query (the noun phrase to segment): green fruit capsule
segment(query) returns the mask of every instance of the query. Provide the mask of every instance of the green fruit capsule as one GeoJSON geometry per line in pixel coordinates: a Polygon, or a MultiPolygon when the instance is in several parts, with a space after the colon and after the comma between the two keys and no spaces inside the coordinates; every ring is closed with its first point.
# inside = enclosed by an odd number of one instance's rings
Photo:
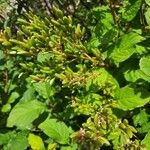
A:
{"type": "Polygon", "coordinates": [[[12,45],[11,42],[7,41],[4,41],[2,44],[2,45],[8,47],[6,46],[11,46],[12,45]]]}
{"type": "Polygon", "coordinates": [[[60,18],[63,18],[64,14],[63,11],[62,11],[59,9],[55,7],[53,7],[53,10],[56,16],[60,18]]]}
{"type": "Polygon", "coordinates": [[[110,145],[109,141],[105,138],[100,136],[99,137],[97,140],[103,145],[103,144],[110,145]]]}
{"type": "Polygon", "coordinates": [[[62,31],[67,31],[67,29],[64,25],[60,25],[60,29],[64,30],[62,31]]]}
{"type": "Polygon", "coordinates": [[[60,27],[60,23],[57,21],[53,19],[51,19],[52,24],[53,24],[58,27],[59,25],[60,27]]]}
{"type": "Polygon", "coordinates": [[[17,21],[22,24],[29,25],[30,23],[25,20],[21,18],[17,18],[19,19],[17,21]]]}
{"type": "Polygon", "coordinates": [[[98,124],[99,121],[99,117],[98,112],[94,117],[94,123],[97,124],[98,124]]]}
{"type": "Polygon", "coordinates": [[[81,32],[82,36],[85,34],[85,27],[83,27],[81,32]]]}
{"type": "Polygon", "coordinates": [[[75,29],[75,33],[79,36],[83,35],[81,33],[81,28],[79,23],[75,29]]]}
{"type": "Polygon", "coordinates": [[[29,49],[29,45],[27,43],[19,41],[14,39],[12,39],[8,40],[12,43],[16,44],[26,49],[26,48],[29,49]]]}
{"type": "Polygon", "coordinates": [[[24,67],[22,68],[27,68],[27,65],[26,64],[20,63],[20,66],[24,67]]]}
{"type": "Polygon", "coordinates": [[[124,119],[123,122],[125,125],[128,125],[128,120],[126,119],[124,119]]]}
{"type": "Polygon", "coordinates": [[[12,34],[11,33],[11,29],[9,27],[5,27],[7,28],[4,30],[4,35],[7,40],[11,38],[12,34]]]}
{"type": "Polygon", "coordinates": [[[30,75],[30,76],[33,80],[40,81],[42,79],[34,75],[30,75]]]}
{"type": "Polygon", "coordinates": [[[47,70],[41,69],[39,70],[43,73],[49,74],[53,72],[51,70],[47,70]]]}
{"type": "Polygon", "coordinates": [[[25,55],[32,56],[33,54],[29,52],[25,51],[18,51],[17,54],[20,55],[25,55]]]}
{"type": "Polygon", "coordinates": [[[69,24],[72,24],[72,17],[70,16],[68,16],[69,24]]]}
{"type": "Polygon", "coordinates": [[[135,133],[137,133],[137,131],[133,126],[129,126],[130,130],[135,133]]]}
{"type": "Polygon", "coordinates": [[[23,32],[28,35],[32,34],[31,33],[30,30],[26,27],[28,26],[22,25],[21,27],[23,32]]]}
{"type": "Polygon", "coordinates": [[[132,139],[133,134],[131,130],[128,128],[127,128],[126,132],[130,139],[131,137],[132,139]]]}
{"type": "Polygon", "coordinates": [[[119,126],[121,129],[125,129],[127,127],[122,123],[120,123],[119,126]]]}
{"type": "Polygon", "coordinates": [[[69,20],[65,15],[63,18],[63,22],[68,25],[69,24],[70,24],[69,20]]]}
{"type": "Polygon", "coordinates": [[[2,42],[7,41],[5,39],[1,38],[0,39],[0,43],[4,43],[2,42]]]}

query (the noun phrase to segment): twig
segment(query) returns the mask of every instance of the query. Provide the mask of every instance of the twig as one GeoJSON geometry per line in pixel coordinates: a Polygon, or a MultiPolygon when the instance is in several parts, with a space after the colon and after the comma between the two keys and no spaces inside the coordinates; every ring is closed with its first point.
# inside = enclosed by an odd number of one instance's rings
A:
{"type": "Polygon", "coordinates": [[[44,0],[44,2],[46,6],[50,16],[51,14],[53,16],[52,10],[52,6],[51,3],[46,0],[44,0]]]}
{"type": "Polygon", "coordinates": [[[109,0],[111,12],[115,26],[117,23],[115,10],[115,5],[113,0],[109,0]]]}
{"type": "Polygon", "coordinates": [[[143,9],[141,5],[140,12],[140,16],[141,22],[143,26],[143,31],[146,32],[147,32],[145,20],[144,11],[145,7],[145,5],[143,9]]]}

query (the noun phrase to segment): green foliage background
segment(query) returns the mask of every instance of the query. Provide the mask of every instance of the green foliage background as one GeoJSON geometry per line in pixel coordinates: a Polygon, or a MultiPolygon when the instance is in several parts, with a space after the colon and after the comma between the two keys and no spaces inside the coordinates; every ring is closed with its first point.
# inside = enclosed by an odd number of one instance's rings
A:
{"type": "Polygon", "coordinates": [[[150,113],[149,109],[150,93],[150,36],[150,1],[148,0],[101,1],[76,1],[78,0],[62,1],[55,1],[39,1],[39,3],[32,1],[22,1],[22,3],[16,2],[14,6],[10,10],[5,19],[2,14],[0,41],[0,121],[0,149],[9,150],[22,150],[26,149],[41,150],[85,150],[111,149],[118,150],[150,150],[150,113]]]}

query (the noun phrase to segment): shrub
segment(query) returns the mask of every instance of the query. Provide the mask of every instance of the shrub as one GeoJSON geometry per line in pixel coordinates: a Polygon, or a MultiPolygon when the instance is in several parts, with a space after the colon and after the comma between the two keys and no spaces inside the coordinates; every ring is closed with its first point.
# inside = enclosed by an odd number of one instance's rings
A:
{"type": "Polygon", "coordinates": [[[14,150],[22,150],[28,147],[40,150],[49,149],[47,150],[59,149],[63,150],[88,149],[92,150],[99,149],[150,149],[149,139],[150,135],[149,130],[149,99],[150,95],[149,90],[149,47],[148,43],[149,39],[149,1],[145,2],[139,0],[129,3],[111,3],[106,2],[101,6],[92,8],[87,15],[88,16],[85,20],[87,27],[80,23],[80,19],[74,18],[70,15],[64,15],[64,12],[53,6],[53,10],[54,17],[44,19],[36,15],[31,12],[27,14],[25,18],[19,18],[17,24],[17,33],[13,34],[10,28],[6,27],[1,33],[0,41],[2,44],[0,54],[1,65],[0,66],[0,76],[1,80],[0,85],[1,114],[0,133],[0,143],[3,149],[14,150]],[[142,26],[140,23],[142,19],[142,26]]]}

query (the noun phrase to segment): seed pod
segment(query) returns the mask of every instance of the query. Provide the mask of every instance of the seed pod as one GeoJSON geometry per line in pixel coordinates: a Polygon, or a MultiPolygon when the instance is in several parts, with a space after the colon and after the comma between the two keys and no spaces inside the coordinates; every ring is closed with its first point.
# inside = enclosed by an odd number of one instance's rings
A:
{"type": "Polygon", "coordinates": [[[137,131],[133,126],[129,126],[130,130],[135,133],[137,133],[137,131]]]}
{"type": "Polygon", "coordinates": [[[110,145],[109,141],[105,138],[103,137],[101,137],[99,136],[98,140],[102,145],[107,144],[105,145],[110,145]]]}
{"type": "Polygon", "coordinates": [[[23,32],[28,35],[32,34],[31,33],[27,26],[23,25],[21,27],[23,32]]]}
{"type": "Polygon", "coordinates": [[[14,39],[13,39],[8,40],[12,43],[19,45],[24,48],[27,49],[29,49],[29,45],[28,44],[14,39]]]}
{"type": "Polygon", "coordinates": [[[18,30],[17,33],[17,39],[22,40],[24,39],[24,33],[22,31],[18,30]]]}
{"type": "Polygon", "coordinates": [[[30,75],[30,76],[33,80],[40,81],[42,79],[34,75],[30,75]]]}
{"type": "Polygon", "coordinates": [[[18,53],[15,51],[10,51],[9,54],[12,55],[16,55],[18,53]]]}
{"type": "Polygon", "coordinates": [[[123,122],[125,125],[128,125],[128,120],[126,119],[124,119],[123,122]]]}
{"type": "Polygon", "coordinates": [[[60,29],[64,30],[62,31],[67,31],[67,30],[66,26],[62,25],[60,25],[60,29]]]}
{"type": "Polygon", "coordinates": [[[5,40],[6,39],[0,38],[0,43],[3,43],[5,40]]]}
{"type": "Polygon", "coordinates": [[[83,27],[81,32],[82,36],[84,35],[85,31],[85,27],[83,27]]]}
{"type": "Polygon", "coordinates": [[[29,52],[25,51],[18,51],[17,54],[20,55],[25,55],[32,56],[33,54],[29,52]]]}
{"type": "Polygon", "coordinates": [[[75,34],[76,32],[77,36],[81,36],[82,35],[81,30],[80,24],[79,23],[75,29],[75,34]]]}
{"type": "Polygon", "coordinates": [[[44,73],[50,74],[51,72],[52,71],[44,70],[45,69],[40,69],[41,72],[44,73]]]}
{"type": "Polygon", "coordinates": [[[25,20],[26,19],[18,18],[17,21],[22,24],[27,25],[31,24],[25,20]]]}
{"type": "Polygon", "coordinates": [[[119,126],[121,129],[125,129],[127,127],[122,123],[120,123],[119,126]]]}
{"type": "Polygon", "coordinates": [[[51,19],[52,24],[53,24],[58,27],[60,26],[60,23],[57,21],[53,19],[51,19]]]}
{"type": "Polygon", "coordinates": [[[72,17],[70,16],[68,16],[69,24],[72,24],[72,17]]]}
{"type": "Polygon", "coordinates": [[[99,117],[98,112],[94,117],[94,123],[97,124],[98,124],[99,121],[99,117]]]}
{"type": "Polygon", "coordinates": [[[59,8],[53,7],[53,10],[56,16],[60,18],[63,18],[64,15],[63,10],[62,12],[59,8]]]}
{"type": "Polygon", "coordinates": [[[135,145],[134,147],[133,145],[128,148],[131,150],[135,150],[135,145]]]}
{"type": "Polygon", "coordinates": [[[2,45],[7,47],[8,45],[8,47],[12,45],[11,42],[7,41],[4,41],[2,44],[2,45]]]}
{"type": "Polygon", "coordinates": [[[63,18],[63,22],[67,25],[72,24],[72,22],[69,17],[64,16],[63,18]]]}
{"type": "Polygon", "coordinates": [[[20,63],[20,67],[21,66],[26,69],[28,68],[26,64],[22,63],[20,63]]]}
{"type": "Polygon", "coordinates": [[[128,128],[127,128],[126,132],[130,139],[131,137],[132,139],[133,134],[131,130],[128,128]]]}
{"type": "Polygon", "coordinates": [[[11,38],[12,34],[11,33],[11,29],[9,27],[5,27],[7,28],[4,30],[4,35],[7,40],[11,38]]]}

